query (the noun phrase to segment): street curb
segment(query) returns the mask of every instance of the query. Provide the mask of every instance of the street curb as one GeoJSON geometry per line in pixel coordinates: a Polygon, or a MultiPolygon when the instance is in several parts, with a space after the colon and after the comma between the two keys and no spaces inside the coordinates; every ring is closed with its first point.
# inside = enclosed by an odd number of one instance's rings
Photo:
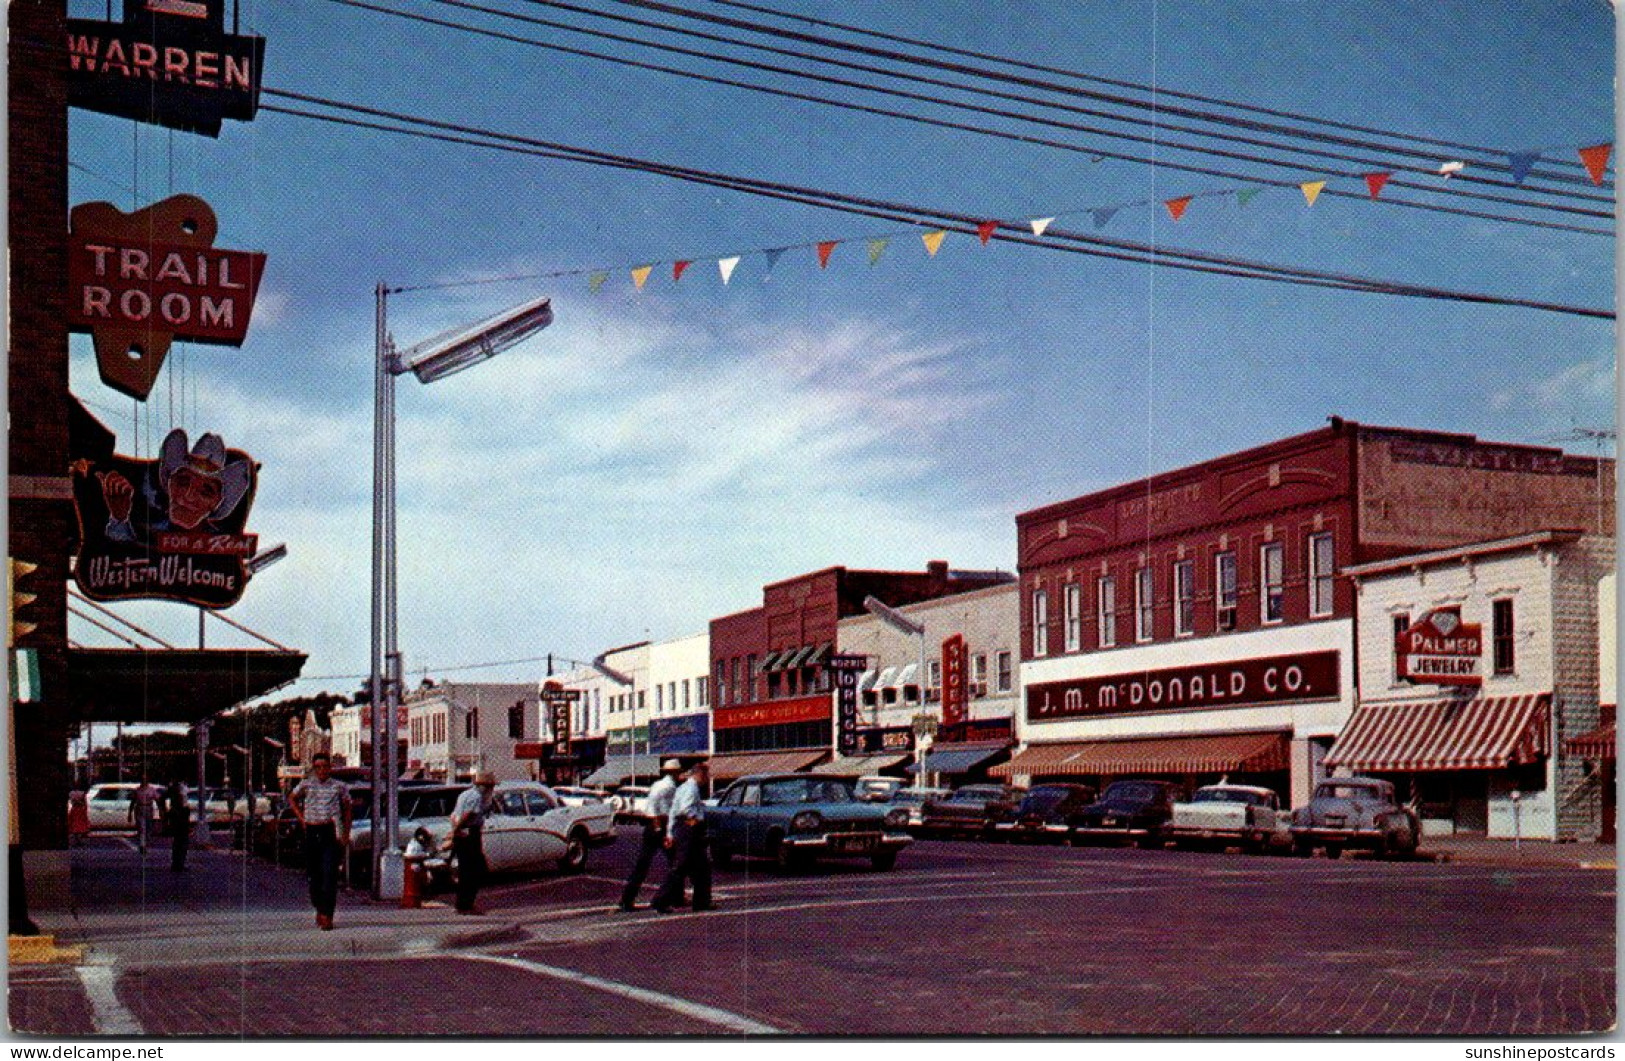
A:
{"type": "Polygon", "coordinates": [[[86,947],[79,945],[66,945],[58,948],[55,935],[46,934],[33,936],[9,935],[8,961],[11,966],[77,963],[82,960],[86,947]]]}
{"type": "Polygon", "coordinates": [[[443,949],[468,949],[514,942],[521,942],[529,938],[529,934],[518,922],[468,931],[449,932],[443,935],[440,941],[443,949]]]}

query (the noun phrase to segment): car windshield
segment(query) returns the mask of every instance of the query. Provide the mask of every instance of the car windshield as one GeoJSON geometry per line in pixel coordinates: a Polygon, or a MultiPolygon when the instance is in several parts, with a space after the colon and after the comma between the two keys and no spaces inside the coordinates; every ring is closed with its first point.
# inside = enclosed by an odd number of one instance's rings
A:
{"type": "Polygon", "coordinates": [[[1154,800],[1158,792],[1157,786],[1143,782],[1119,782],[1111,785],[1108,789],[1104,798],[1111,800],[1144,801],[1154,800]]]}
{"type": "Polygon", "coordinates": [[[401,792],[400,801],[400,818],[405,819],[419,819],[435,817],[448,817],[451,813],[459,793],[446,791],[416,792],[401,792]]]}
{"type": "Polygon", "coordinates": [[[853,801],[852,793],[848,783],[838,780],[806,778],[797,778],[765,782],[762,787],[762,804],[769,805],[812,803],[844,803],[853,801]]]}

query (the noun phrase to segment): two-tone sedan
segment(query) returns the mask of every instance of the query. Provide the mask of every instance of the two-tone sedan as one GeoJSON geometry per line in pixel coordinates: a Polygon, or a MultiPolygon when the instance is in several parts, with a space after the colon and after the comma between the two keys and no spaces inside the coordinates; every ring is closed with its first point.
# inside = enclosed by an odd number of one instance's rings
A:
{"type": "MultiPolygon", "coordinates": [[[[563,873],[578,873],[586,868],[589,849],[610,845],[616,838],[612,808],[604,803],[570,807],[546,785],[527,781],[503,781],[495,787],[493,807],[482,826],[482,846],[490,873],[526,873],[555,868],[563,873]]],[[[412,826],[426,828],[438,853],[425,863],[432,875],[455,874],[454,858],[449,858],[450,806],[443,817],[414,819],[412,826]]]]}
{"type": "Polygon", "coordinates": [[[734,782],[706,814],[711,848],[717,863],[725,864],[737,855],[772,858],[782,870],[792,871],[820,858],[867,858],[878,871],[894,867],[899,851],[913,841],[907,832],[907,809],[857,800],[853,791],[854,779],[800,774],[749,775],[734,782]]]}

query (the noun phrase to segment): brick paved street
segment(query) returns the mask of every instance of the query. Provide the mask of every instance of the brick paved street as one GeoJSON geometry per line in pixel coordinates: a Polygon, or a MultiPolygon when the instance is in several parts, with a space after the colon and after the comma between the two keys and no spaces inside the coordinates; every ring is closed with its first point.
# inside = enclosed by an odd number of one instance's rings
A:
{"type": "MultiPolygon", "coordinates": [[[[485,919],[457,919],[444,910],[402,911],[349,896],[333,934],[305,928],[297,873],[215,854],[194,868],[217,873],[220,908],[207,908],[201,874],[188,883],[173,915],[163,915],[164,895],[147,892],[139,919],[81,915],[88,926],[118,926],[86,959],[114,966],[115,1014],[153,1035],[735,1035],[774,1031],[805,1034],[1450,1035],[1579,1034],[1614,1023],[1614,880],[1610,872],[1548,866],[1404,863],[927,842],[916,844],[889,875],[841,865],[783,878],[761,863],[718,871],[720,910],[706,914],[609,913],[630,843],[600,853],[585,876],[504,882],[488,890],[485,919]],[[240,908],[246,880],[273,908],[232,940],[220,926],[256,917],[240,908]],[[459,1013],[446,1003],[453,987],[470,988],[479,1002],[459,1013]],[[488,935],[450,938],[475,927],[488,935]]],[[[85,1034],[109,1007],[92,1012],[72,973],[52,967],[13,974],[12,1026],[44,1034],[85,1034]]]]}

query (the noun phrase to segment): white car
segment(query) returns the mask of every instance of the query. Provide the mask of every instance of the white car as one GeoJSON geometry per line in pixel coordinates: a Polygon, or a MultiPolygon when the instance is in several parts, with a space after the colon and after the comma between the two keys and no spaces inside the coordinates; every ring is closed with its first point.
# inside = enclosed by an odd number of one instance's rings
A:
{"type": "MultiPolygon", "coordinates": [[[[496,786],[493,812],[484,820],[482,842],[489,870],[494,873],[522,873],[554,868],[571,874],[585,869],[590,849],[607,845],[615,841],[614,810],[606,803],[569,806],[549,786],[527,781],[506,781],[496,786]]],[[[449,815],[443,818],[419,818],[412,825],[426,827],[440,853],[426,864],[431,872],[453,870],[451,853],[441,847],[451,832],[449,815]]]]}
{"type": "Polygon", "coordinates": [[[140,784],[119,782],[93,785],[87,792],[89,824],[92,831],[130,830],[134,828],[130,818],[130,802],[140,784]]]}
{"type": "Polygon", "coordinates": [[[616,790],[610,800],[617,820],[631,820],[647,816],[649,787],[626,785],[616,790]]]}
{"type": "MultiPolygon", "coordinates": [[[[242,820],[250,815],[251,809],[249,798],[234,790],[220,789],[209,789],[206,795],[205,805],[211,825],[230,824],[242,820]]],[[[252,810],[262,817],[269,812],[270,803],[267,797],[261,794],[254,798],[252,810]]],[[[195,793],[189,792],[188,799],[195,804],[195,793]]]]}
{"type": "Polygon", "coordinates": [[[581,806],[604,803],[604,798],[602,794],[590,789],[572,786],[553,786],[552,790],[567,806],[581,806]]]}
{"type": "Polygon", "coordinates": [[[1163,834],[1177,847],[1218,847],[1238,845],[1255,852],[1284,851],[1291,845],[1289,816],[1282,810],[1278,796],[1273,790],[1256,786],[1222,783],[1199,788],[1188,802],[1173,803],[1171,819],[1163,834]]]}

